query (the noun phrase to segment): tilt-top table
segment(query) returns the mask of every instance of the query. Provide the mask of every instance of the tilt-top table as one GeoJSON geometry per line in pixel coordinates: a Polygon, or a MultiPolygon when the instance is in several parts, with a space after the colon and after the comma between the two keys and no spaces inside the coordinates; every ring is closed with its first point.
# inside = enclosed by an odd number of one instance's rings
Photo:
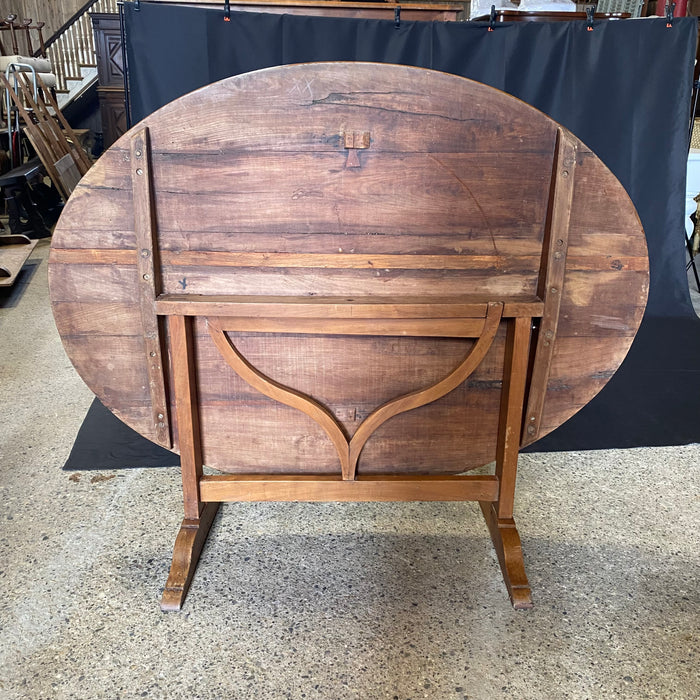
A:
{"type": "Polygon", "coordinates": [[[530,607],[531,597],[513,512],[518,450],[563,423],[602,388],[624,357],[642,317],[648,282],[646,244],[636,211],[619,182],[584,144],[543,114],[504,93],[466,79],[423,69],[383,64],[333,63],[278,67],[229,78],[174,101],[135,126],[102,156],[71,196],[54,234],[50,262],[51,297],[58,328],[71,361],[102,402],[136,431],[181,455],[185,511],[161,608],[180,609],[220,501],[479,500],[514,607],[530,607]],[[464,473],[495,460],[490,476],[464,473]]]}

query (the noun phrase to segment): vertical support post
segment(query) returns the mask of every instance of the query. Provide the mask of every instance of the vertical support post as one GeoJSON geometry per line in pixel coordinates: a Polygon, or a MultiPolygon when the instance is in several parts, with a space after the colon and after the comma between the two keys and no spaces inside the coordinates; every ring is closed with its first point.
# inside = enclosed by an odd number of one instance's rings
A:
{"type": "Polygon", "coordinates": [[[194,359],[194,349],[192,328],[193,322],[192,317],[174,316],[169,318],[170,330],[175,398],[177,421],[179,449],[181,457],[185,518],[194,519],[200,517],[201,505],[199,494],[199,478],[203,475],[198,413],[196,402],[196,381],[194,359]]]}
{"type": "Polygon", "coordinates": [[[521,431],[523,407],[528,370],[531,318],[519,317],[508,321],[496,458],[496,475],[499,481],[499,496],[496,502],[480,502],[499,561],[506,586],[513,605],[516,609],[532,608],[530,587],[525,571],[520,538],[513,517],[513,509],[521,431]]]}
{"type": "Polygon", "coordinates": [[[171,568],[161,601],[161,611],[176,611],[181,609],[193,578],[199,558],[210,528],[219,506],[218,502],[201,503],[199,491],[199,481],[203,473],[196,388],[196,378],[193,335],[193,318],[173,315],[170,319],[170,332],[179,448],[180,448],[184,506],[184,517],[175,543],[171,568]]]}
{"type": "Polygon", "coordinates": [[[499,518],[512,518],[513,510],[518,456],[520,445],[522,418],[528,367],[531,318],[521,318],[509,319],[508,325],[504,365],[504,375],[499,418],[499,427],[496,456],[496,473],[500,486],[497,512],[499,518]]]}

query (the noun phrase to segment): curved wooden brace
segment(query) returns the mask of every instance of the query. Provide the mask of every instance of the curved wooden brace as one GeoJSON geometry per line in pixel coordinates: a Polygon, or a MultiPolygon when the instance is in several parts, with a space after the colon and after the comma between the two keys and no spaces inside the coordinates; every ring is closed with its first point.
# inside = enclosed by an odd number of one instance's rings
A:
{"type": "Polygon", "coordinates": [[[503,303],[489,303],[486,319],[482,333],[463,360],[449,375],[430,387],[403,395],[384,404],[371,413],[358,428],[351,440],[349,460],[354,477],[357,461],[365,444],[373,432],[391,417],[427,404],[441,398],[461,384],[479,365],[492,345],[501,320],[503,309],[503,303]]]}
{"type": "Polygon", "coordinates": [[[302,411],[322,427],[335,446],[340,459],[343,479],[349,470],[348,457],[349,457],[348,440],[339,423],[329,410],[309,396],[278,383],[264,375],[254,367],[240,354],[231,341],[227,337],[216,320],[209,318],[207,322],[210,334],[216,346],[224,358],[240,377],[253,387],[265,395],[284,404],[302,411]]]}
{"type": "Polygon", "coordinates": [[[346,480],[354,479],[359,455],[370,436],[385,422],[396,415],[422,406],[441,398],[461,384],[479,365],[493,344],[502,317],[503,303],[489,303],[482,333],[460,364],[449,374],[432,386],[397,397],[377,408],[361,423],[351,440],[348,440],[339,422],[327,408],[307,395],[278,383],[266,376],[250,364],[238,351],[221,327],[218,319],[211,318],[207,320],[210,334],[216,346],[224,358],[239,376],[263,394],[284,404],[302,411],[321,426],[334,444],[340,459],[342,476],[346,480]]]}

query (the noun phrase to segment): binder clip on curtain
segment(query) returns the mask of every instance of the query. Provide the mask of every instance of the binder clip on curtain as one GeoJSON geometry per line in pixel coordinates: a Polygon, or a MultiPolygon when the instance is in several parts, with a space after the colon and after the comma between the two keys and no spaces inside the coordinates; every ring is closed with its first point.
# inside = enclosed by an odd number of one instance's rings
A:
{"type": "Polygon", "coordinates": [[[672,28],[673,24],[673,20],[676,3],[674,2],[667,2],[665,7],[666,23],[666,28],[672,28]]]}
{"type": "Polygon", "coordinates": [[[400,28],[400,22],[401,8],[402,7],[399,6],[395,7],[394,16],[395,28],[400,28]]]}
{"type": "Polygon", "coordinates": [[[488,31],[493,33],[494,29],[496,16],[496,10],[495,5],[491,5],[489,20],[489,26],[488,31]]]}
{"type": "Polygon", "coordinates": [[[224,3],[224,21],[226,22],[230,22],[230,0],[225,0],[224,3]]]}
{"type": "Polygon", "coordinates": [[[593,31],[593,25],[594,19],[595,7],[591,6],[586,8],[587,22],[587,31],[593,31]]]}

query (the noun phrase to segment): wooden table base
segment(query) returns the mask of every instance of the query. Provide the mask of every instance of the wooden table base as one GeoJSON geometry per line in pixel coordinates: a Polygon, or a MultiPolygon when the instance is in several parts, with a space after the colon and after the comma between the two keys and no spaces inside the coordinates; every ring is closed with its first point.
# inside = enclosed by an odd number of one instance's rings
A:
{"type": "MultiPolygon", "coordinates": [[[[494,475],[358,475],[355,470],[357,459],[345,461],[358,435],[368,438],[381,424],[381,418],[389,419],[401,410],[411,410],[438,399],[456,382],[464,382],[486,351],[482,345],[491,343],[505,307],[500,303],[488,304],[485,309],[460,306],[476,316],[483,314],[483,323],[478,332],[468,323],[470,334],[482,333],[463,361],[446,377],[424,390],[393,399],[371,413],[352,436],[347,436],[333,422],[333,415],[309,397],[269,380],[242,357],[232,365],[251,385],[281,402],[293,406],[321,424],[326,425],[329,438],[336,443],[341,470],[339,475],[275,475],[203,474],[197,399],[198,394],[192,317],[179,315],[177,303],[172,303],[169,325],[177,419],[179,428],[185,517],[175,543],[172,565],[161,603],[162,611],[180,610],[191,584],[200,554],[220,502],[281,501],[478,501],[487,522],[513,606],[518,609],[531,607],[530,589],[525,572],[520,540],[512,515],[519,445],[529,357],[532,316],[506,318],[506,339],[496,453],[496,466],[494,475]]],[[[321,301],[316,314],[344,314],[358,332],[366,325],[375,333],[376,319],[356,319],[357,303],[343,311],[340,304],[321,301]]],[[[242,314],[240,302],[230,301],[219,305],[219,313],[228,306],[234,314],[242,314]]],[[[433,318],[430,333],[439,333],[441,318],[433,318]]],[[[222,356],[226,359],[228,346],[221,346],[222,356]]],[[[391,312],[400,314],[402,305],[396,305],[391,312]]],[[[181,306],[192,312],[190,300],[181,306]]],[[[296,321],[292,318],[286,322],[295,327],[296,321]]],[[[540,304],[533,304],[532,309],[539,310],[540,304]]]]}
{"type": "MultiPolygon", "coordinates": [[[[193,579],[199,558],[213,521],[219,508],[220,502],[209,502],[204,505],[199,519],[183,519],[175,544],[170,572],[160,603],[161,610],[165,612],[179,611],[182,607],[193,579]]],[[[497,518],[497,503],[490,501],[479,501],[485,519],[498,557],[506,587],[514,609],[528,609],[532,607],[531,592],[525,569],[520,537],[513,518],[497,518]]],[[[350,501],[364,500],[368,501],[381,500],[407,501],[412,500],[464,500],[460,498],[437,497],[432,499],[416,494],[416,498],[407,498],[404,492],[400,497],[392,499],[384,498],[344,499],[350,501]]],[[[277,497],[264,500],[282,501],[286,499],[277,497]]],[[[445,487],[450,480],[441,481],[445,487]]],[[[325,481],[326,488],[329,481],[325,481]]]]}

